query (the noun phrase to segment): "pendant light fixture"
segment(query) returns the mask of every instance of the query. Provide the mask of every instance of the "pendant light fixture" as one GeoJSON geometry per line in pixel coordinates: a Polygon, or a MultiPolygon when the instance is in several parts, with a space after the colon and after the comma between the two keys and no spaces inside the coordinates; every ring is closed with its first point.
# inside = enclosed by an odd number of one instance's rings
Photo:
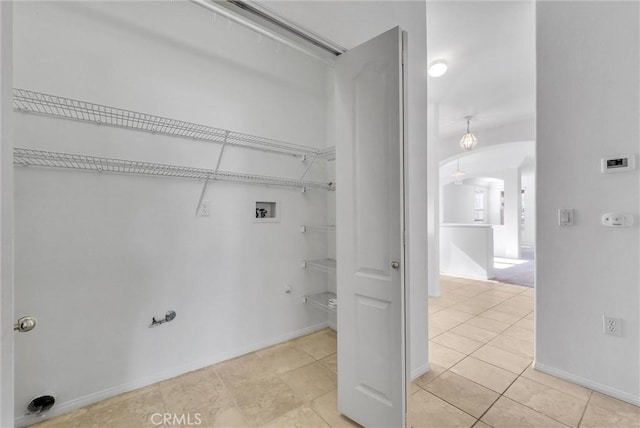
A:
{"type": "Polygon", "coordinates": [[[454,180],[454,184],[460,185],[465,176],[464,172],[460,170],[459,161],[459,157],[457,160],[457,167],[456,171],[452,174],[452,176],[454,180]]]}
{"type": "Polygon", "coordinates": [[[470,131],[470,120],[473,116],[468,116],[464,118],[467,120],[467,128],[466,133],[460,140],[459,144],[464,151],[470,151],[474,149],[478,142],[476,138],[470,131]]]}

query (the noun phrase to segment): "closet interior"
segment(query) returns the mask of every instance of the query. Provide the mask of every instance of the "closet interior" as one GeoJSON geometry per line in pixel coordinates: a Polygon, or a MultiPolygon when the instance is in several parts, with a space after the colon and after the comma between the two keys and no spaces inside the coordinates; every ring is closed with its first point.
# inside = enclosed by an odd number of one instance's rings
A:
{"type": "Polygon", "coordinates": [[[15,413],[19,424],[30,423],[27,405],[36,396],[51,394],[57,399],[52,416],[108,397],[330,326],[336,329],[335,148],[332,139],[333,69],[327,64],[262,36],[189,2],[21,2],[14,6],[14,75],[15,255],[16,313],[35,314],[40,325],[31,334],[16,336],[15,413]]]}

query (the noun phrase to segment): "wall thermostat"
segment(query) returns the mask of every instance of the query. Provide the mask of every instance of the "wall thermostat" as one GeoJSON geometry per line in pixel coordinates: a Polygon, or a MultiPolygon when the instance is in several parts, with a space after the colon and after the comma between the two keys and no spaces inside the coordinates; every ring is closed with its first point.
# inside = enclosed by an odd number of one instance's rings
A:
{"type": "Polygon", "coordinates": [[[606,226],[615,227],[629,227],[633,225],[634,219],[633,214],[629,213],[607,213],[602,216],[602,224],[606,226]]]}
{"type": "Polygon", "coordinates": [[[618,155],[620,156],[615,156],[601,159],[601,173],[609,173],[630,171],[635,169],[635,155],[618,155]]]}

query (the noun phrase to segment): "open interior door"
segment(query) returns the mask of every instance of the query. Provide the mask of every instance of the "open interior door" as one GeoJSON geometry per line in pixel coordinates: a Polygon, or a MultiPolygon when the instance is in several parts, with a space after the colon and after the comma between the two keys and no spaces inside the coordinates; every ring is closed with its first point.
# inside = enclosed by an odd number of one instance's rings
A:
{"type": "Polygon", "coordinates": [[[342,414],[367,427],[403,427],[406,407],[405,343],[404,206],[404,137],[403,32],[398,26],[338,57],[336,64],[336,178],[338,183],[336,197],[337,229],[338,358],[338,407],[342,414]]]}

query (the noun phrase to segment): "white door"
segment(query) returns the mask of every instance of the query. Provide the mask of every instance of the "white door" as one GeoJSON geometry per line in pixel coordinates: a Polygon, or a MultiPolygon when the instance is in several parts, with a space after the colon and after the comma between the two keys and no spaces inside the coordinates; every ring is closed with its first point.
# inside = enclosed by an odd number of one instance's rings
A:
{"type": "Polygon", "coordinates": [[[403,35],[400,28],[395,28],[337,57],[336,66],[336,179],[337,183],[336,206],[337,215],[338,367],[338,405],[340,412],[366,427],[404,427],[406,393],[405,358],[404,261],[403,236],[404,227],[403,72],[403,35]]]}

